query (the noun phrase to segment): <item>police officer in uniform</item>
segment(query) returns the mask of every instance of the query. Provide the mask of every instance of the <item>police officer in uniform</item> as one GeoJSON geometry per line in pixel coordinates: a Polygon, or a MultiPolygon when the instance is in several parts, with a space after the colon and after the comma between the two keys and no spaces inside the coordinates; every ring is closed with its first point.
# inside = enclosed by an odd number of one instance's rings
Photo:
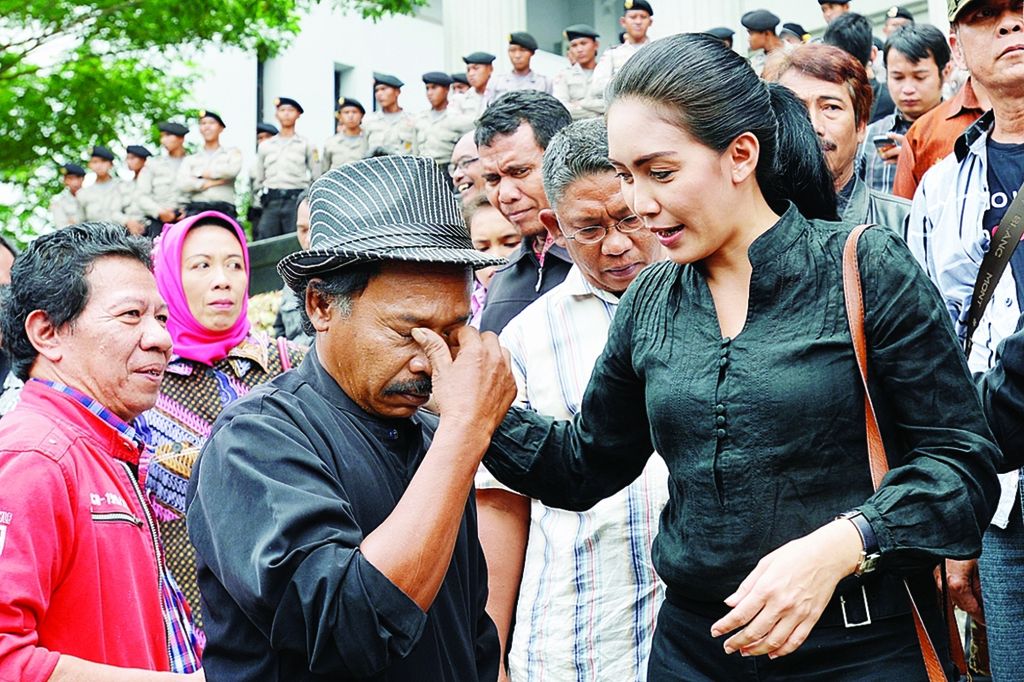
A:
{"type": "Polygon", "coordinates": [[[50,207],[56,229],[82,222],[83,218],[81,207],[76,197],[82,186],[86,172],[82,166],[72,163],[66,163],[61,166],[59,171],[63,180],[64,189],[51,200],[50,207]]]}
{"type": "Polygon", "coordinates": [[[591,27],[585,24],[576,24],[566,28],[562,34],[569,47],[569,53],[572,64],[556,74],[553,80],[553,93],[569,110],[574,120],[601,116],[601,111],[587,109],[583,104],[587,99],[593,73],[597,63],[598,41],[599,34],[591,27]]]}
{"type": "Polygon", "coordinates": [[[364,106],[356,99],[344,97],[338,100],[338,109],[336,116],[338,123],[337,132],[325,142],[322,163],[324,171],[335,169],[344,164],[353,162],[365,158],[368,152],[367,137],[362,127],[362,122],[366,112],[364,106]]]}
{"type": "Polygon", "coordinates": [[[416,155],[416,124],[415,117],[401,108],[398,101],[404,83],[393,75],[374,72],[373,76],[374,80],[374,95],[380,109],[366,116],[363,125],[367,135],[367,145],[371,155],[391,154],[396,155],[416,155]]]}
{"type": "Polygon", "coordinates": [[[810,36],[803,27],[799,24],[791,22],[781,24],[782,25],[778,32],[779,37],[786,43],[796,46],[802,45],[810,40],[810,36]]]}
{"type": "Polygon", "coordinates": [[[621,44],[604,52],[595,68],[588,97],[586,103],[586,109],[601,113],[605,112],[604,92],[608,84],[631,56],[651,40],[647,35],[653,20],[653,7],[645,0],[623,0],[623,11],[620,24],[624,30],[621,44]]]}
{"type": "Polygon", "coordinates": [[[453,102],[462,114],[470,116],[475,120],[485,109],[485,98],[488,86],[493,74],[493,63],[496,59],[495,55],[484,52],[474,52],[462,58],[467,70],[466,75],[470,88],[453,102]]]}
{"type": "Polygon", "coordinates": [[[887,38],[898,29],[915,23],[914,15],[906,8],[902,6],[893,6],[888,9],[883,29],[883,33],[887,38]]]}
{"type": "Polygon", "coordinates": [[[183,216],[184,196],[177,186],[178,173],[186,154],[184,147],[184,139],[188,132],[188,128],[180,123],[165,121],[157,125],[160,135],[160,142],[166,153],[149,158],[139,175],[135,190],[134,204],[140,209],[146,223],[145,234],[152,239],[161,234],[164,224],[178,222],[183,216]]]}
{"type": "Polygon", "coordinates": [[[446,172],[454,148],[460,137],[474,127],[473,119],[462,114],[449,105],[448,98],[452,78],[443,72],[429,72],[422,75],[427,98],[431,105],[431,109],[416,115],[416,147],[418,155],[432,159],[446,172]]]}
{"type": "Polygon", "coordinates": [[[132,234],[140,235],[144,233],[146,225],[146,220],[137,202],[138,178],[148,159],[152,156],[152,152],[146,147],[142,145],[127,145],[126,150],[125,164],[133,175],[128,184],[128,190],[129,202],[126,211],[128,218],[126,226],[132,234]]]}
{"type": "Polygon", "coordinates": [[[186,157],[180,166],[177,183],[184,196],[186,215],[195,215],[203,211],[217,210],[235,219],[236,211],[235,181],[242,167],[242,155],[239,148],[221,146],[220,137],[226,126],[221,116],[216,112],[205,110],[199,112],[199,131],[204,141],[203,147],[195,153],[186,157]]]}
{"type": "Polygon", "coordinates": [[[131,191],[125,182],[111,174],[115,157],[110,149],[101,145],[95,145],[92,150],[88,168],[95,174],[95,180],[91,185],[83,187],[76,195],[81,211],[82,221],[106,221],[125,225],[128,219],[126,212],[131,202],[131,191]]]}
{"type": "MultiPolygon", "coordinates": [[[[257,184],[255,176],[255,164],[249,168],[250,188],[251,188],[250,199],[250,204],[247,210],[246,216],[254,232],[260,221],[262,214],[262,207],[261,200],[262,188],[257,184]]],[[[279,131],[276,126],[265,122],[259,122],[256,128],[256,138],[257,150],[260,143],[277,135],[279,131]]]]}
{"type": "Polygon", "coordinates": [[[520,90],[536,90],[552,94],[552,80],[546,76],[535,72],[530,67],[532,57],[538,48],[538,44],[533,36],[526,32],[516,32],[509,35],[508,40],[509,45],[508,52],[513,71],[509,73],[500,74],[491,78],[485,96],[485,101],[488,105],[505,92],[520,90]]]}
{"type": "Polygon", "coordinates": [[[784,47],[785,43],[776,33],[776,28],[780,21],[779,17],[764,8],[745,12],[740,19],[741,24],[747,29],[749,50],[760,51],[751,57],[751,65],[760,76],[766,58],[773,52],[784,47]]]}
{"type": "Polygon", "coordinates": [[[254,172],[254,183],[262,189],[261,203],[263,210],[259,223],[254,228],[254,235],[257,240],[292,233],[295,229],[295,212],[298,197],[318,173],[319,155],[314,143],[295,133],[295,124],[304,111],[301,105],[293,98],[281,97],[275,100],[276,116],[281,126],[280,133],[259,144],[254,172]]]}

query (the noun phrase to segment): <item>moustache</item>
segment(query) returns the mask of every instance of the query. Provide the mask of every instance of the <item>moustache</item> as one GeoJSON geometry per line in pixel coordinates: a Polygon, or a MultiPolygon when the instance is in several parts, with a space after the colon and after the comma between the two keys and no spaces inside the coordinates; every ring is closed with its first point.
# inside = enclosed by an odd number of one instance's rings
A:
{"type": "Polygon", "coordinates": [[[428,377],[414,380],[394,382],[383,389],[383,395],[409,394],[424,397],[430,396],[432,389],[432,383],[431,378],[428,377]]]}
{"type": "Polygon", "coordinates": [[[820,142],[820,146],[823,152],[829,152],[836,151],[838,147],[836,143],[832,141],[823,139],[820,142]]]}

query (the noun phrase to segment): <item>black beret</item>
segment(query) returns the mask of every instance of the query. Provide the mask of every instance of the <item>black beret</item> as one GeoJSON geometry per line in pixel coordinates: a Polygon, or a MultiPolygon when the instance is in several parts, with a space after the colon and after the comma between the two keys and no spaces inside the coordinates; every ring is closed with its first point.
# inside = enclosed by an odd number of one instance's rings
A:
{"type": "Polygon", "coordinates": [[[294,99],[287,97],[279,97],[275,99],[274,106],[276,108],[283,105],[288,105],[294,107],[300,114],[304,113],[303,107],[294,99]]]}
{"type": "Polygon", "coordinates": [[[185,137],[188,132],[188,128],[185,126],[179,123],[168,121],[164,121],[157,124],[157,127],[160,132],[166,133],[180,137],[185,137]]]}
{"type": "Polygon", "coordinates": [[[741,24],[750,31],[774,31],[780,20],[777,16],[767,10],[761,9],[746,12],[740,19],[741,24]]]}
{"type": "Polygon", "coordinates": [[[514,32],[509,35],[508,40],[509,45],[516,45],[528,50],[534,52],[538,49],[538,45],[534,37],[530,34],[526,32],[514,32]]]}
{"type": "Polygon", "coordinates": [[[914,16],[909,10],[901,6],[894,6],[889,8],[886,14],[887,18],[901,18],[906,19],[912,22],[914,21],[914,16]]]}
{"type": "Polygon", "coordinates": [[[653,16],[653,9],[649,3],[644,0],[624,0],[623,7],[623,13],[633,10],[642,10],[647,12],[651,16],[653,16]]]}
{"type": "Polygon", "coordinates": [[[807,39],[804,37],[808,35],[805,29],[799,24],[791,22],[781,24],[783,25],[779,31],[780,35],[785,32],[789,33],[804,41],[807,39]]]}
{"type": "Polygon", "coordinates": [[[422,75],[423,84],[433,84],[448,87],[452,84],[453,80],[447,73],[441,72],[428,72],[422,75]]]}
{"type": "Polygon", "coordinates": [[[277,127],[269,123],[262,122],[258,123],[256,127],[257,133],[267,133],[272,135],[276,135],[280,132],[277,127]]]}
{"type": "Polygon", "coordinates": [[[126,147],[126,153],[142,158],[147,158],[153,155],[145,146],[139,145],[130,145],[126,147]]]}
{"type": "Polygon", "coordinates": [[[373,75],[374,86],[381,84],[399,89],[404,86],[404,82],[392,75],[374,72],[373,75]]]}
{"type": "Polygon", "coordinates": [[[113,152],[107,147],[100,145],[96,145],[92,148],[91,157],[101,158],[112,162],[115,158],[113,152]]]}
{"type": "Polygon", "coordinates": [[[704,31],[705,34],[712,36],[721,40],[731,40],[733,37],[735,32],[731,29],[727,27],[715,27],[704,31]]]}
{"type": "Polygon", "coordinates": [[[467,75],[463,72],[453,73],[452,72],[451,77],[454,82],[460,83],[466,85],[470,85],[467,75]]]}
{"type": "Polygon", "coordinates": [[[465,64],[478,64],[489,65],[493,63],[496,58],[495,55],[484,52],[475,52],[463,57],[462,59],[465,64]]]}
{"type": "Polygon", "coordinates": [[[60,168],[60,174],[63,176],[67,175],[83,177],[86,175],[86,170],[80,165],[73,163],[65,163],[60,168]]]}
{"type": "Polygon", "coordinates": [[[566,28],[563,32],[563,36],[567,41],[571,41],[580,38],[598,39],[599,35],[595,29],[588,25],[584,24],[575,24],[566,28]]]}
{"type": "Polygon", "coordinates": [[[217,113],[212,111],[206,110],[200,110],[198,114],[198,118],[200,119],[207,117],[212,118],[218,122],[221,126],[226,128],[226,125],[223,120],[221,116],[217,113]]]}
{"type": "Polygon", "coordinates": [[[349,107],[354,107],[360,110],[364,114],[366,113],[365,109],[361,102],[353,98],[343,97],[338,100],[338,107],[339,111],[344,108],[349,107]]]}

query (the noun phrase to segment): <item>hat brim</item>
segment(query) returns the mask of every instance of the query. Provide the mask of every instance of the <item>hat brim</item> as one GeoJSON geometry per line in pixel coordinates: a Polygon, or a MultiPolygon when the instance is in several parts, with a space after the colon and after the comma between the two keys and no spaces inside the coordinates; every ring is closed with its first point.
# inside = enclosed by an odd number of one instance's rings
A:
{"type": "Polygon", "coordinates": [[[289,254],[278,263],[277,269],[287,285],[294,290],[299,289],[309,278],[332,273],[354,264],[391,261],[462,265],[477,269],[494,266],[502,266],[508,263],[507,259],[490,257],[474,249],[465,249],[440,246],[433,247],[413,246],[399,246],[377,249],[359,250],[340,248],[313,249],[289,254]]]}

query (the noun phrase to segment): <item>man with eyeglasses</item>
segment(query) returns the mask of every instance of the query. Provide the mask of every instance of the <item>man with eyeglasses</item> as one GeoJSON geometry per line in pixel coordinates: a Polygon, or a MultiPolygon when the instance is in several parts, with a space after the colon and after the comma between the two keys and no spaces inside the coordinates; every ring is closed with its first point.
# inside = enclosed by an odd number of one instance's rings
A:
{"type": "Polygon", "coordinates": [[[478,193],[484,189],[484,185],[478,151],[474,139],[475,131],[469,131],[459,139],[452,151],[451,160],[447,169],[453,183],[455,191],[463,206],[467,205],[478,193]]]}
{"type": "MultiPolygon", "coordinates": [[[[665,594],[651,562],[651,544],[667,494],[667,470],[661,458],[654,457],[634,484],[584,513],[555,509],[507,490],[482,468],[477,477],[480,535],[487,558],[491,591],[489,610],[504,643],[513,604],[516,624],[508,659],[511,680],[644,680],[655,614],[665,594]]],[[[568,250],[574,264],[565,279],[510,321],[499,338],[510,352],[520,405],[559,419],[569,419],[578,409],[594,364],[602,351],[620,296],[645,267],[665,257],[660,243],[624,202],[615,172],[609,163],[604,119],[584,119],[565,128],[553,137],[543,157],[543,183],[550,207],[540,211],[539,218],[553,239],[568,250]]]]}

